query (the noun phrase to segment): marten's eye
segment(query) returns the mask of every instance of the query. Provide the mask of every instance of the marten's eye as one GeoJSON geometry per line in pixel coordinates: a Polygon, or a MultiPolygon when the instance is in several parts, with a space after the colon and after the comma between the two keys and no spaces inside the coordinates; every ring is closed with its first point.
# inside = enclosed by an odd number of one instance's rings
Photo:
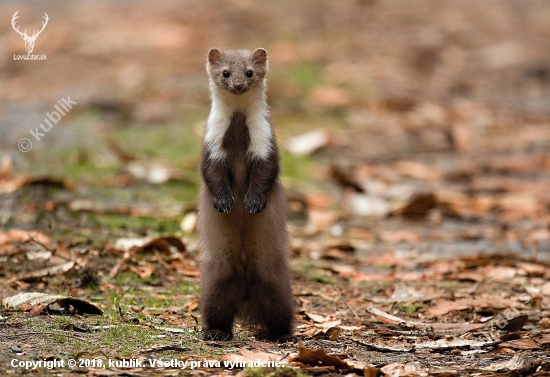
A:
{"type": "Polygon", "coordinates": [[[223,77],[226,78],[230,77],[231,74],[230,73],[228,70],[224,70],[223,73],[223,77]]]}
{"type": "Polygon", "coordinates": [[[246,73],[246,77],[251,78],[253,76],[253,72],[252,70],[248,70],[246,73]]]}

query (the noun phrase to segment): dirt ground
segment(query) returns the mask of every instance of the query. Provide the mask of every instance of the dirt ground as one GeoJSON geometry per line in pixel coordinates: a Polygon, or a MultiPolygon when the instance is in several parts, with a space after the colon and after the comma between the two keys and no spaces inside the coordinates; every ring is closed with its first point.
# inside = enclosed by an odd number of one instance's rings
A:
{"type": "Polygon", "coordinates": [[[496,376],[550,376],[550,45],[550,4],[546,1],[406,1],[358,0],[255,3],[249,0],[197,1],[92,1],[68,2],[3,1],[0,5],[0,319],[0,374],[113,375],[223,375],[496,376]],[[211,48],[267,48],[270,61],[268,100],[282,153],[282,179],[288,192],[291,264],[296,305],[296,339],[280,344],[266,341],[256,329],[237,325],[233,341],[201,342],[196,229],[197,164],[203,127],[209,108],[207,77],[204,68],[206,52],[211,48]],[[45,12],[49,19],[32,52],[47,60],[24,61],[25,43],[10,24],[17,10],[20,29],[39,29],[45,12]],[[39,128],[63,98],[75,104],[48,132],[39,128]],[[38,297],[19,296],[31,292],[50,295],[38,297]]]}

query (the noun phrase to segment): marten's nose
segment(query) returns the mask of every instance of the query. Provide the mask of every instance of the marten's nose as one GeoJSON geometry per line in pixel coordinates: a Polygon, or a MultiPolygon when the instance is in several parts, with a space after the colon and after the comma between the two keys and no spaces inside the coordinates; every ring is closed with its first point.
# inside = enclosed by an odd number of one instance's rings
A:
{"type": "Polygon", "coordinates": [[[235,90],[239,91],[243,89],[243,84],[241,83],[235,83],[234,86],[235,90]]]}

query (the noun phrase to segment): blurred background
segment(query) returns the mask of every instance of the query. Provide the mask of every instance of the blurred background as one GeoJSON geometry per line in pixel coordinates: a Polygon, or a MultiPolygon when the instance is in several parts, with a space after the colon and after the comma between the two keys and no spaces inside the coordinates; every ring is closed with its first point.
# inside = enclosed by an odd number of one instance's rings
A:
{"type": "Polygon", "coordinates": [[[283,154],[283,180],[289,191],[292,220],[308,234],[326,230],[335,236],[355,236],[374,242],[422,245],[435,253],[448,252],[509,251],[526,254],[550,252],[550,156],[550,2],[544,0],[472,1],[343,0],[338,2],[319,0],[260,2],[248,0],[216,1],[6,1],[0,3],[0,154],[2,158],[1,227],[50,228],[50,232],[134,232],[141,233],[192,230],[193,219],[180,226],[180,220],[193,211],[198,177],[196,170],[204,123],[209,111],[208,79],[204,67],[208,48],[267,48],[270,61],[268,98],[283,154]],[[49,22],[37,39],[33,54],[47,56],[47,60],[26,61],[13,58],[25,54],[25,43],[9,23],[17,10],[20,29],[39,29],[47,12],[49,22]],[[39,142],[28,132],[37,128],[62,98],[69,98],[77,103],[39,142]],[[22,153],[17,146],[22,138],[31,139],[32,149],[22,153]]]}

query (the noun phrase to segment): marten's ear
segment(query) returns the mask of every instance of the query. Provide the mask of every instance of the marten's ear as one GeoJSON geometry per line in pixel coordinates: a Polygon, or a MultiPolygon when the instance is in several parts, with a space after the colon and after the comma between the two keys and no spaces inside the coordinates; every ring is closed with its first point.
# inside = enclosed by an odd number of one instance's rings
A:
{"type": "Polygon", "coordinates": [[[252,57],[255,62],[260,65],[262,65],[262,66],[267,64],[267,52],[265,49],[261,48],[256,48],[252,53],[252,57]]]}
{"type": "Polygon", "coordinates": [[[224,54],[220,49],[216,48],[211,48],[208,53],[208,62],[213,65],[214,65],[218,64],[221,60],[224,54]]]}

